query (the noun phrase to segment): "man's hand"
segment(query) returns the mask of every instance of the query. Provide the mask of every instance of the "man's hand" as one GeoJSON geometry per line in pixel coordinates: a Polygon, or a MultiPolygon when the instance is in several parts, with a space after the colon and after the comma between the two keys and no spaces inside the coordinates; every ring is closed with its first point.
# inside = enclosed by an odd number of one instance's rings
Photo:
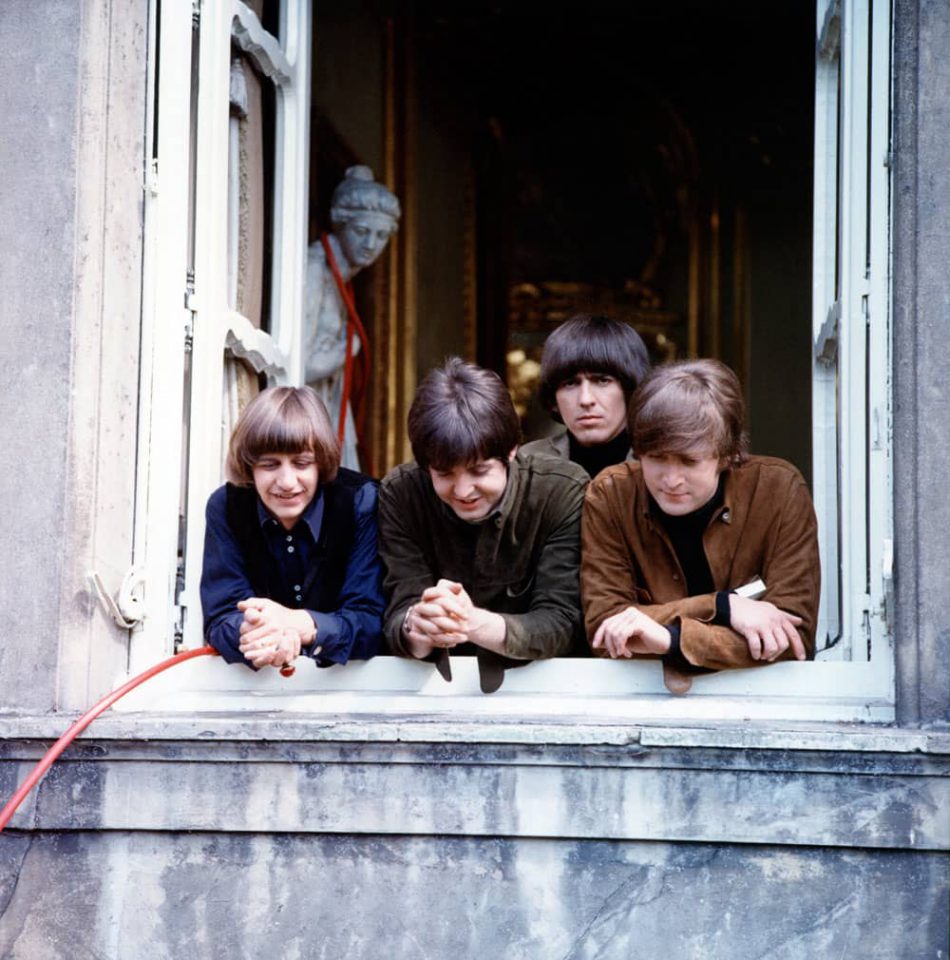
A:
{"type": "Polygon", "coordinates": [[[265,665],[282,666],[300,655],[301,647],[312,643],[316,636],[315,624],[307,611],[290,609],[270,599],[252,597],[238,603],[238,609],[244,613],[244,619],[240,628],[240,652],[256,667],[265,665]]]}
{"type": "Polygon", "coordinates": [[[301,647],[299,635],[295,630],[287,630],[269,637],[261,641],[248,642],[242,638],[239,648],[245,658],[257,669],[266,666],[271,666],[279,668],[291,663],[300,655],[301,647]]]}
{"type": "Polygon", "coordinates": [[[780,609],[768,601],[753,600],[730,593],[729,598],[731,627],[746,639],[752,659],[768,662],[773,661],[791,647],[796,660],[806,660],[806,651],[802,639],[796,628],[802,623],[802,618],[780,609]]]}
{"type": "Polygon", "coordinates": [[[611,658],[628,658],[635,654],[661,655],[667,653],[671,644],[670,631],[635,607],[631,606],[603,621],[595,633],[592,643],[593,648],[605,649],[611,658]]]}
{"type": "Polygon", "coordinates": [[[468,624],[465,604],[453,587],[457,587],[464,594],[461,586],[447,580],[439,580],[436,586],[427,588],[418,602],[412,605],[406,616],[403,629],[411,653],[418,658],[426,657],[434,648],[451,648],[468,640],[468,624]]]}
{"type": "Polygon", "coordinates": [[[476,606],[461,583],[441,578],[436,585],[425,590],[419,602],[412,606],[404,626],[410,652],[417,658],[425,657],[436,648],[452,648],[462,643],[470,642],[505,655],[506,623],[500,615],[476,606]]]}

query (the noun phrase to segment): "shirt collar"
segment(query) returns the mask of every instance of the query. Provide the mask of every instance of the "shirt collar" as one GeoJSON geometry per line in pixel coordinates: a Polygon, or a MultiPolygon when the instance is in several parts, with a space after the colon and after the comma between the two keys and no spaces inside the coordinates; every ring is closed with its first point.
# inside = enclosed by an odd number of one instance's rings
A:
{"type": "MultiPolygon", "coordinates": [[[[297,522],[294,529],[302,522],[307,524],[315,543],[319,541],[324,511],[324,500],[322,486],[306,508],[302,516],[297,522]]],[[[260,525],[265,532],[270,528],[280,526],[279,522],[266,510],[261,499],[257,496],[257,514],[260,525]]]]}

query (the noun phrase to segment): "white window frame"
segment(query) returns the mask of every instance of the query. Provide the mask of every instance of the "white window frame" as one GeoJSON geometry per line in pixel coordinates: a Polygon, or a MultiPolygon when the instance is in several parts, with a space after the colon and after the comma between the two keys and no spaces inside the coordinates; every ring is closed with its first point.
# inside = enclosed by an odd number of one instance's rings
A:
{"type": "MultiPolygon", "coordinates": [[[[146,267],[144,281],[142,402],[140,408],[135,563],[143,588],[142,619],[133,632],[129,669],[141,669],[172,652],[176,636],[186,648],[203,644],[199,584],[204,534],[204,503],[223,478],[222,424],[228,421],[230,399],[224,374],[225,353],[241,359],[271,383],[299,383],[302,375],[301,336],[306,253],[309,142],[310,0],[284,0],[279,33],[284,43],[265,31],[254,12],[240,0],[193,0],[193,4],[165,3],[161,5],[161,51],[151,50],[151,104],[158,103],[158,156],[152,166],[146,200],[146,267]],[[231,216],[229,157],[232,146],[229,109],[232,43],[251,59],[275,91],[275,117],[271,284],[270,333],[257,328],[230,306],[231,216]],[[194,37],[198,38],[197,118],[192,135],[192,61],[194,37]],[[184,570],[178,570],[180,508],[187,502],[184,570]],[[189,273],[190,182],[194,181],[194,269],[189,273]],[[181,490],[187,449],[187,488],[181,490]],[[191,414],[186,427],[186,390],[191,414]],[[186,354],[190,354],[190,378],[186,376],[186,354]]],[[[152,23],[159,13],[153,2],[152,23]]]]}
{"type": "MultiPolygon", "coordinates": [[[[887,617],[891,531],[890,329],[889,280],[890,5],[882,0],[818,0],[818,42],[825,45],[817,64],[815,147],[814,335],[817,355],[837,348],[833,366],[816,360],[813,393],[815,435],[814,490],[820,522],[824,582],[820,629],[842,638],[815,663],[777,663],[764,670],[727,671],[697,678],[687,697],[671,697],[664,687],[659,663],[568,660],[537,662],[509,672],[501,691],[488,698],[479,694],[474,660],[455,660],[453,684],[445,684],[431,665],[387,657],[320,670],[303,661],[290,680],[204,658],[152,682],[122,704],[124,709],[249,712],[280,710],[318,714],[393,716],[454,714],[601,718],[605,721],[720,720],[892,722],[894,715],[894,653],[887,617]],[[838,323],[825,323],[836,302],[838,323]],[[838,3],[839,38],[832,36],[838,3]]],[[[228,90],[231,12],[243,3],[207,4],[202,14],[202,72],[211,64],[214,83],[202,81],[199,128],[208,145],[199,149],[197,167],[199,255],[195,271],[194,369],[204,371],[191,403],[203,413],[222,409],[221,356],[229,336],[240,350],[255,352],[274,380],[301,383],[299,334],[305,248],[307,117],[305,55],[284,51],[297,73],[278,120],[278,140],[284,137],[281,196],[297,198],[296,214],[275,198],[275,232],[281,239],[274,269],[276,343],[265,342],[228,308],[227,223],[228,90]],[[215,9],[214,30],[205,35],[209,9],[215,9]]],[[[160,315],[188,323],[176,290],[163,289],[158,276],[181,276],[183,257],[163,241],[187,204],[187,195],[162,189],[150,202],[154,303],[148,330],[161,383],[181,386],[181,358],[165,347],[153,317],[160,315]]],[[[220,483],[221,425],[206,416],[193,430],[189,477],[188,568],[183,599],[187,613],[186,646],[201,646],[196,558],[201,558],[204,499],[220,483]]],[[[157,549],[146,581],[157,596],[141,631],[142,668],[168,649],[172,617],[167,613],[174,524],[153,517],[151,497],[143,520],[157,549]]],[[[177,516],[179,461],[154,464],[144,453],[147,493],[159,490],[164,517],[177,516]]],[[[158,434],[174,450],[175,433],[164,410],[157,424],[146,416],[145,440],[158,434]]],[[[296,23],[281,36],[309,36],[306,0],[296,0],[296,23]]],[[[180,132],[188,96],[173,87],[174,115],[161,117],[180,132]]],[[[187,150],[174,139],[179,184],[186,180],[187,150]]],[[[158,173],[164,173],[165,143],[158,173]]]]}
{"type": "Polygon", "coordinates": [[[823,579],[818,639],[819,659],[871,664],[874,690],[893,690],[894,651],[889,621],[892,553],[890,253],[890,91],[891,10],[889,0],[821,0],[817,6],[817,25],[813,289],[814,374],[813,378],[814,494],[819,519],[823,579]]]}

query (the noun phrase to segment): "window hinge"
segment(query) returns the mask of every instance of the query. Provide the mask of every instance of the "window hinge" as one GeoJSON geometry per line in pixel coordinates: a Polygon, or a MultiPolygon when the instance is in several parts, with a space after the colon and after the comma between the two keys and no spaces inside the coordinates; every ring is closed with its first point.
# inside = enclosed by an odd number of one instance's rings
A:
{"type": "Polygon", "coordinates": [[[819,57],[828,61],[835,61],[840,55],[841,18],[840,7],[840,0],[832,0],[827,6],[818,38],[817,49],[819,57]]]}
{"type": "Polygon", "coordinates": [[[176,567],[174,598],[174,621],[173,628],[175,653],[179,652],[183,644],[187,603],[183,599],[185,591],[185,549],[187,529],[185,515],[180,513],[179,517],[178,542],[178,556],[176,567]]]}
{"type": "Polygon", "coordinates": [[[892,620],[894,608],[894,587],[893,574],[894,554],[893,539],[885,538],[882,545],[882,555],[881,568],[883,589],[882,602],[882,616],[884,623],[885,629],[889,634],[893,628],[892,620]]]}
{"type": "Polygon", "coordinates": [[[839,322],[841,314],[841,301],[837,300],[829,309],[826,318],[819,332],[815,342],[815,361],[824,366],[833,367],[837,360],[839,328],[839,322]]]}
{"type": "Polygon", "coordinates": [[[186,353],[190,353],[193,347],[194,331],[194,321],[197,310],[197,302],[193,274],[189,271],[186,281],[184,296],[184,304],[187,314],[185,322],[184,337],[184,347],[186,353]]]}
{"type": "Polygon", "coordinates": [[[871,449],[878,451],[883,450],[883,440],[881,423],[882,419],[881,407],[876,405],[872,409],[871,449]]]}
{"type": "Polygon", "coordinates": [[[94,591],[111,619],[122,629],[131,629],[143,620],[145,616],[143,593],[145,581],[144,574],[140,567],[133,566],[126,572],[115,597],[110,593],[105,586],[98,571],[90,571],[89,578],[94,591]]]}
{"type": "Polygon", "coordinates": [[[146,188],[151,196],[157,196],[159,192],[158,181],[158,162],[157,158],[152,158],[149,163],[146,176],[146,188]]]}
{"type": "Polygon", "coordinates": [[[184,638],[184,631],[186,607],[184,603],[177,603],[175,606],[175,612],[173,626],[174,652],[177,653],[182,649],[184,638]]]}

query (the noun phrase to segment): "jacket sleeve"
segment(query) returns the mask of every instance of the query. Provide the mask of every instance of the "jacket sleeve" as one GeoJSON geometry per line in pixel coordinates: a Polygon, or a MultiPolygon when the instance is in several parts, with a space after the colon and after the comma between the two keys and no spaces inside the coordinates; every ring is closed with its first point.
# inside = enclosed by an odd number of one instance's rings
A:
{"type": "MultiPolygon", "coordinates": [[[[746,639],[729,627],[716,624],[716,593],[698,595],[660,604],[646,602],[650,596],[635,579],[631,545],[627,543],[616,498],[609,496],[610,479],[591,485],[585,504],[583,526],[582,592],[589,640],[604,620],[632,605],[663,625],[678,629],[679,653],[688,665],[712,670],[766,665],[751,658],[746,639]]],[[[804,619],[799,631],[810,657],[813,653],[820,580],[816,518],[804,480],[798,474],[789,489],[775,499],[778,514],[771,525],[762,576],[768,590],[762,599],[804,619]]],[[[794,658],[790,648],[779,659],[794,658]]]]}
{"type": "Polygon", "coordinates": [[[309,611],[318,629],[312,656],[319,666],[328,666],[352,659],[364,660],[373,657],[378,651],[384,601],[382,591],[382,570],[378,550],[377,499],[375,483],[367,482],[357,492],[354,503],[354,536],[336,609],[331,611],[309,611]]]}
{"type": "Polygon", "coordinates": [[[398,656],[411,656],[405,646],[402,631],[402,623],[409,606],[419,600],[423,591],[437,582],[438,578],[431,569],[420,546],[421,530],[416,529],[413,520],[415,513],[411,503],[405,502],[398,488],[410,482],[404,477],[398,475],[391,480],[384,480],[379,490],[379,549],[384,569],[384,585],[388,601],[384,618],[383,632],[386,644],[398,656]]]}
{"type": "MultiPolygon", "coordinates": [[[[815,635],[820,587],[820,565],[815,512],[804,480],[797,473],[790,487],[776,502],[777,513],[770,531],[762,573],[767,590],[762,598],[782,610],[803,618],[798,630],[810,660],[814,657],[815,635]]],[[[681,612],[680,618],[680,649],[686,660],[695,666],[717,669],[767,665],[751,658],[746,639],[728,627],[715,626],[681,612]]],[[[790,648],[777,659],[784,660],[795,658],[790,648]]]]}
{"type": "MultiPolygon", "coordinates": [[[[581,585],[587,635],[591,640],[603,621],[631,606],[635,606],[664,625],[681,616],[710,620],[715,616],[715,594],[699,595],[664,604],[652,604],[642,602],[648,595],[635,576],[631,545],[624,534],[624,525],[611,477],[605,477],[590,483],[583,507],[581,585]]],[[[607,656],[606,651],[594,650],[595,655],[607,656]]],[[[625,509],[632,509],[632,505],[626,502],[625,509]]]]}
{"type": "Polygon", "coordinates": [[[243,553],[226,519],[224,488],[211,495],[207,504],[203,562],[200,586],[205,638],[228,663],[242,662],[250,666],[238,649],[243,614],[237,610],[237,603],[255,595],[247,571],[243,553]]]}
{"type": "Polygon", "coordinates": [[[511,658],[529,660],[554,657],[568,652],[574,640],[580,636],[582,625],[579,591],[580,531],[584,492],[584,486],[578,483],[571,486],[568,492],[552,497],[550,505],[558,510],[558,517],[540,550],[528,612],[522,613],[501,613],[506,622],[506,654],[511,658]]]}

